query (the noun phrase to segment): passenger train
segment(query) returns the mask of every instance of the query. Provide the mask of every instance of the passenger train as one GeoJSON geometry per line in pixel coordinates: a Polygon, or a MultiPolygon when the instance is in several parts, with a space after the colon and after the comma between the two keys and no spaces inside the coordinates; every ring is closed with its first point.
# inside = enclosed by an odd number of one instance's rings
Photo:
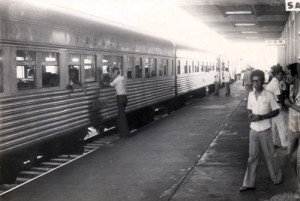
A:
{"type": "Polygon", "coordinates": [[[93,126],[101,132],[106,125],[112,125],[115,121],[117,113],[115,89],[107,85],[112,75],[111,68],[117,66],[127,80],[128,94],[128,101],[127,112],[130,126],[134,127],[137,122],[144,123],[153,120],[154,106],[166,105],[169,111],[174,110],[179,103],[192,94],[203,93],[208,88],[213,91],[214,78],[216,73],[221,73],[224,66],[228,67],[229,60],[217,54],[175,43],[141,31],[133,31],[121,25],[114,25],[97,21],[92,18],[39,8],[20,3],[2,2],[0,6],[0,136],[1,176],[0,183],[5,181],[5,171],[15,165],[16,161],[33,158],[55,150],[64,143],[68,143],[74,139],[81,139],[86,127],[93,126]]]}

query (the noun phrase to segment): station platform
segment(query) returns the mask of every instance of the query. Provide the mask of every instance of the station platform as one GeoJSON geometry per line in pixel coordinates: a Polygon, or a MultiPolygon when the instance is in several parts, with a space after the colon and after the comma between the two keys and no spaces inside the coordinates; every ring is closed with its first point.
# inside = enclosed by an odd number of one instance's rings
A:
{"type": "Polygon", "coordinates": [[[231,96],[225,96],[224,89],[220,90],[220,96],[211,95],[190,101],[186,106],[171,114],[140,129],[130,138],[122,139],[101,148],[86,156],[16,189],[2,196],[0,201],[238,201],[293,200],[296,184],[296,179],[286,157],[285,150],[277,150],[284,175],[283,183],[275,186],[271,181],[263,156],[261,154],[256,176],[255,191],[240,192],[239,188],[242,184],[248,158],[249,130],[249,124],[244,97],[244,91],[240,81],[231,84],[231,96]]]}

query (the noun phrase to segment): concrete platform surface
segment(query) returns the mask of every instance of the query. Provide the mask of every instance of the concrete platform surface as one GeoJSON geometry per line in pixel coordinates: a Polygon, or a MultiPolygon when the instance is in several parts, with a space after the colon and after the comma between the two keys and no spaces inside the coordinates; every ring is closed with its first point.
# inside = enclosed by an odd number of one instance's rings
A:
{"type": "Polygon", "coordinates": [[[243,89],[240,81],[232,84],[232,92],[231,96],[225,96],[223,89],[218,97],[210,95],[203,98],[194,100],[181,109],[162,119],[154,122],[141,129],[132,137],[106,146],[81,159],[74,162],[2,196],[0,200],[7,201],[168,201],[221,201],[292,200],[296,184],[295,177],[285,157],[284,151],[279,150],[280,161],[284,169],[284,182],[279,185],[272,185],[262,156],[259,165],[255,191],[240,193],[239,191],[246,168],[246,164],[248,156],[248,144],[249,124],[246,111],[246,103],[242,101],[244,97],[243,89]]]}

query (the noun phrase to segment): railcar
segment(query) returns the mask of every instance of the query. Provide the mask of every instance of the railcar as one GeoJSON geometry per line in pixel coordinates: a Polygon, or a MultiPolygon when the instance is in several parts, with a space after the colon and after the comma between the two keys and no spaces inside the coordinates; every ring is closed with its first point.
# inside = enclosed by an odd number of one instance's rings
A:
{"type": "Polygon", "coordinates": [[[1,175],[0,183],[8,179],[4,177],[6,169],[12,170],[11,160],[14,166],[25,159],[33,159],[38,155],[57,150],[59,145],[83,138],[85,129],[90,126],[96,127],[100,130],[104,128],[106,124],[113,124],[117,115],[117,111],[114,88],[108,86],[112,67],[118,66],[127,80],[128,94],[128,101],[127,112],[131,126],[140,121],[144,123],[153,120],[153,105],[167,105],[171,111],[178,99],[212,86],[214,80],[214,76],[221,64],[221,59],[218,55],[176,44],[172,42],[138,30],[131,30],[124,26],[97,20],[92,17],[82,14],[55,11],[44,8],[30,6],[19,2],[8,2],[1,2],[0,9],[0,152],[1,175]]]}

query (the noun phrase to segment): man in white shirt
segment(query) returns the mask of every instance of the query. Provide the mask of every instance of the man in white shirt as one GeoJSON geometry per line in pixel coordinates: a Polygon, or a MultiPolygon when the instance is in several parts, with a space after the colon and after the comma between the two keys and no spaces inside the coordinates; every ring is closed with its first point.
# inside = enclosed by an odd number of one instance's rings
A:
{"type": "Polygon", "coordinates": [[[253,87],[252,85],[251,78],[252,68],[249,66],[247,66],[247,68],[243,75],[242,81],[243,79],[243,85],[245,88],[246,98],[246,102],[248,99],[249,93],[251,92],[253,87]]]}
{"type": "Polygon", "coordinates": [[[125,138],[128,137],[129,133],[129,131],[127,119],[125,110],[127,105],[127,91],[126,82],[123,76],[120,75],[120,72],[118,67],[114,67],[113,69],[112,67],[113,76],[109,85],[115,87],[117,95],[117,105],[118,109],[117,124],[118,130],[120,135],[125,138]]]}
{"type": "Polygon", "coordinates": [[[223,81],[225,85],[225,94],[226,96],[230,95],[230,86],[231,76],[228,69],[229,68],[225,68],[225,71],[223,73],[223,81]]]}
{"type": "MultiPolygon", "coordinates": [[[[273,140],[274,146],[281,147],[285,149],[286,149],[288,145],[287,138],[287,133],[286,135],[287,129],[285,123],[283,111],[283,110],[281,106],[280,111],[278,116],[272,118],[272,130],[273,140]]],[[[284,72],[283,73],[282,67],[277,65],[272,67],[272,75],[273,77],[269,84],[265,88],[270,91],[273,95],[277,102],[283,101],[283,100],[281,96],[280,81],[282,81],[284,72]]]]}
{"type": "Polygon", "coordinates": [[[239,191],[253,190],[256,174],[256,170],[258,162],[259,152],[259,146],[261,146],[263,152],[266,160],[268,169],[272,180],[274,184],[280,184],[282,181],[282,174],[280,166],[276,157],[274,154],[274,149],[272,141],[271,129],[271,122],[270,118],[275,117],[279,112],[279,107],[272,93],[268,91],[263,88],[264,78],[265,80],[263,71],[256,70],[251,74],[251,78],[253,85],[254,91],[249,93],[247,109],[249,114],[249,118],[251,121],[250,127],[249,142],[249,156],[247,166],[247,168],[243,182],[243,184],[239,191]]]}
{"type": "Polygon", "coordinates": [[[215,96],[219,95],[219,91],[220,79],[220,68],[217,67],[216,70],[214,78],[215,78],[214,83],[215,87],[213,95],[215,96]]]}

